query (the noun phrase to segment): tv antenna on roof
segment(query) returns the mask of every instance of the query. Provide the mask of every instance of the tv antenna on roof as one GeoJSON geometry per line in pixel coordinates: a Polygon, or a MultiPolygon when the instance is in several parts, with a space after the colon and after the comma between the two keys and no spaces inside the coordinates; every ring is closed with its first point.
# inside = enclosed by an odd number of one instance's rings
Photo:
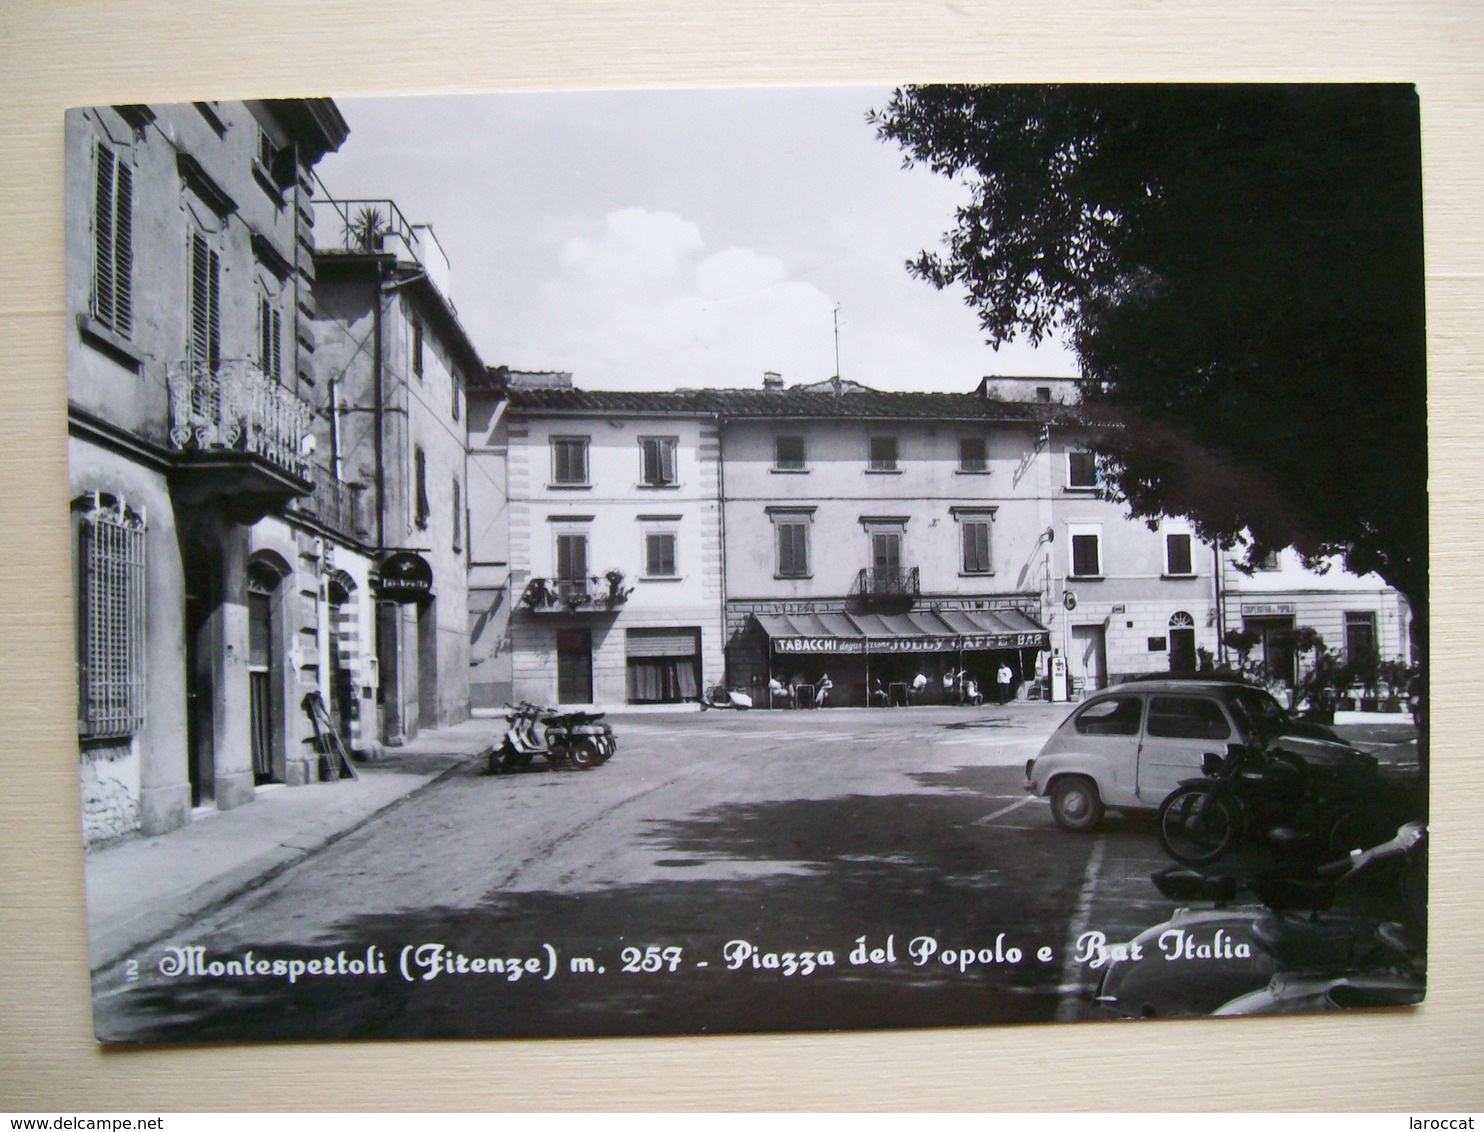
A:
{"type": "Polygon", "coordinates": [[[840,305],[837,301],[833,309],[834,337],[836,370],[835,377],[837,381],[840,379],[841,373],[840,369],[839,346],[839,330],[838,313],[840,309],[840,305]]]}

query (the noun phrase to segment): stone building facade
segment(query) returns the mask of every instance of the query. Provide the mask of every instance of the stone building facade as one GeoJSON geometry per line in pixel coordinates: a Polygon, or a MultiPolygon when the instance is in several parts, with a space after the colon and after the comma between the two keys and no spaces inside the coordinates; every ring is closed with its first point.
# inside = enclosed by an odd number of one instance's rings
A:
{"type": "Polygon", "coordinates": [[[84,835],[89,844],[130,833],[157,834],[184,824],[201,808],[227,809],[251,800],[259,785],[312,781],[320,769],[301,699],[329,687],[322,595],[328,546],[338,540],[350,562],[355,541],[322,520],[336,510],[323,459],[331,418],[306,340],[313,307],[310,246],[312,166],[344,141],[348,128],[329,100],[94,107],[67,114],[64,188],[70,477],[77,590],[78,715],[84,835]]]}

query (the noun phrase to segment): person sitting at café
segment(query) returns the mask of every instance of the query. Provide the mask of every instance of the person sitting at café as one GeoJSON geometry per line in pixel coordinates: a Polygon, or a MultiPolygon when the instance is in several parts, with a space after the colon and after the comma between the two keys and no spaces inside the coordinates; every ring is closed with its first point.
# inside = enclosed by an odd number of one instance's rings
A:
{"type": "Polygon", "coordinates": [[[815,701],[815,707],[823,707],[827,700],[829,692],[833,685],[827,672],[821,676],[817,686],[815,701]]]}

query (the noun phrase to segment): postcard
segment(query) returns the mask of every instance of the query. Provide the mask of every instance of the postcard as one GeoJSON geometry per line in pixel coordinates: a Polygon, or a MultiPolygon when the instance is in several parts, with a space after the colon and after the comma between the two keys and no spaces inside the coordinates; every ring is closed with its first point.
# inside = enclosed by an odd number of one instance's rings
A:
{"type": "Polygon", "coordinates": [[[81,812],[96,1034],[101,1042],[599,1036],[966,1026],[1415,1006],[1425,996],[1428,616],[1426,375],[1419,108],[1407,85],[1130,85],[783,88],[114,105],[70,110],[64,130],[68,409],[81,812]]]}

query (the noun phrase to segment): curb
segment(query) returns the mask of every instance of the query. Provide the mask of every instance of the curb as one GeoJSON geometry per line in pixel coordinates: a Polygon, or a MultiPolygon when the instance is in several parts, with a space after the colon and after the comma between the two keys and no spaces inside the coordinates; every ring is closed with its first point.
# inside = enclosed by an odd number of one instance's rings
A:
{"type": "MultiPolygon", "coordinates": [[[[300,847],[281,844],[259,855],[255,860],[198,886],[193,893],[221,888],[198,905],[175,909],[178,917],[197,917],[213,913],[232,900],[267,884],[295,865],[344,838],[377,818],[420,794],[469,764],[474,756],[464,756],[406,793],[369,812],[350,824],[331,832],[312,844],[300,847]],[[261,862],[272,861],[264,867],[261,862]]],[[[115,947],[90,966],[90,974],[94,977],[123,960],[130,952],[148,947],[170,936],[173,929],[168,928],[115,947]]]]}

